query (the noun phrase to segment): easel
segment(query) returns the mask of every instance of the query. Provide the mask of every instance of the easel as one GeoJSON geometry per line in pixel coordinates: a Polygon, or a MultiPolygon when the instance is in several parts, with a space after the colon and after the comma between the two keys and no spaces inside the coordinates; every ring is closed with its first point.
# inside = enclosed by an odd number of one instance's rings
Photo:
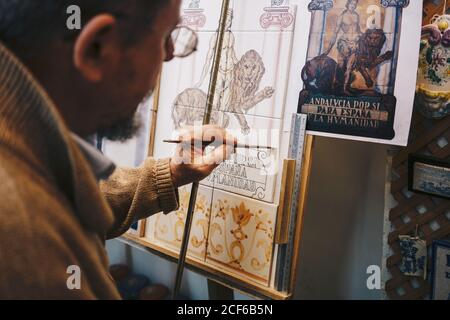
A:
{"type": "MultiPolygon", "coordinates": [[[[303,221],[305,215],[308,195],[310,174],[312,163],[312,154],[314,141],[314,137],[307,135],[303,158],[303,168],[302,177],[300,188],[302,196],[298,199],[292,199],[292,201],[298,201],[298,217],[295,229],[294,252],[292,259],[292,270],[290,282],[290,290],[287,292],[280,292],[268,287],[246,281],[230,274],[220,272],[204,263],[202,263],[189,257],[186,258],[186,268],[203,276],[208,279],[208,290],[210,299],[223,299],[228,300],[233,298],[233,291],[237,291],[249,296],[259,299],[288,300],[293,297],[296,283],[300,249],[300,243],[302,235],[303,221]]],[[[172,251],[154,245],[146,241],[143,236],[139,237],[129,235],[125,235],[119,240],[126,244],[157,256],[173,263],[178,262],[178,255],[172,251]]],[[[288,183],[282,187],[282,191],[281,198],[285,194],[291,192],[293,186],[288,183]]],[[[285,237],[286,230],[275,233],[274,239],[285,237]]],[[[285,220],[289,215],[285,210],[280,209],[285,220]]],[[[285,165],[282,172],[286,172],[289,168],[285,165]]],[[[140,235],[145,233],[144,227],[142,227],[140,235]]],[[[283,208],[289,207],[286,203],[283,208]]],[[[145,222],[141,224],[145,227],[145,222]]]]}
{"type": "MultiPolygon", "coordinates": [[[[189,233],[196,197],[196,191],[192,191],[187,220],[184,233],[181,254],[177,255],[168,250],[163,250],[148,243],[142,239],[145,233],[145,223],[141,223],[140,237],[136,238],[128,235],[124,236],[125,242],[173,261],[179,260],[176,283],[174,293],[176,294],[181,282],[180,274],[182,275],[184,267],[195,271],[208,278],[208,290],[210,298],[214,300],[229,300],[233,298],[233,290],[238,290],[245,294],[259,298],[284,300],[292,298],[294,292],[299,254],[299,249],[302,231],[312,159],[313,136],[307,136],[303,155],[301,181],[294,181],[290,179],[283,179],[281,187],[280,204],[277,219],[278,226],[274,236],[275,244],[284,244],[288,242],[287,227],[279,227],[282,223],[285,226],[289,224],[290,219],[289,215],[292,202],[298,201],[294,240],[293,253],[291,261],[291,271],[288,292],[280,292],[265,286],[250,283],[230,274],[221,273],[205,264],[189,259],[186,255],[189,233]],[[297,200],[286,196],[292,193],[296,183],[300,183],[300,196],[297,200]]],[[[216,55],[213,65],[213,73],[210,86],[204,124],[209,123],[209,117],[211,113],[215,91],[215,85],[218,75],[217,71],[220,63],[220,55],[221,41],[226,31],[224,27],[230,0],[223,0],[221,19],[218,37],[216,55]]],[[[158,111],[160,84],[155,92],[153,114],[151,128],[151,135],[149,156],[153,156],[154,136],[156,125],[156,115],[158,111]]],[[[283,176],[292,176],[292,169],[295,164],[295,159],[285,159],[283,166],[283,176]]]]}

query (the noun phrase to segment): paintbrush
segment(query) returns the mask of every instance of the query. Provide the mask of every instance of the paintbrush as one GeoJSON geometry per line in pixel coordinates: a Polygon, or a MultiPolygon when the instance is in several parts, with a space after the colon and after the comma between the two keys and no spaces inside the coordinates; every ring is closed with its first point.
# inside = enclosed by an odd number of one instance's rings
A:
{"type": "MultiPolygon", "coordinates": [[[[238,143],[238,141],[234,142],[234,147],[237,149],[262,149],[271,150],[275,148],[268,146],[251,145],[238,143]]],[[[188,141],[176,140],[163,140],[164,143],[179,144],[184,143],[188,144],[188,141]]],[[[202,141],[203,146],[207,146],[214,143],[214,141],[202,141]]],[[[192,140],[191,143],[193,145],[199,142],[196,140],[192,140]]],[[[223,144],[227,144],[227,141],[223,141],[223,144]]]]}

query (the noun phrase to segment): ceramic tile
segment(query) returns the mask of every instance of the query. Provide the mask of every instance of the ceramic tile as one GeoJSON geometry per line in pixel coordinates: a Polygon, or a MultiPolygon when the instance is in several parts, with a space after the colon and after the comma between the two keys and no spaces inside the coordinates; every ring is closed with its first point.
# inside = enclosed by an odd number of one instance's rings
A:
{"type": "Polygon", "coordinates": [[[288,0],[279,0],[275,1],[271,0],[235,0],[233,7],[233,21],[231,29],[234,31],[288,31],[292,32],[294,29],[296,13],[296,5],[290,5],[288,0]]]}
{"type": "MultiPolygon", "coordinates": [[[[158,117],[157,126],[155,134],[155,150],[154,154],[155,158],[161,158],[172,157],[174,154],[176,149],[176,145],[163,142],[166,139],[178,139],[180,131],[187,125],[193,125],[195,122],[201,125],[203,117],[203,109],[188,108],[180,106],[177,106],[176,111],[179,117],[175,117],[167,112],[159,112],[158,117]],[[193,119],[198,120],[198,122],[193,120],[193,119]]],[[[213,183],[205,179],[199,184],[210,187],[213,187],[213,183]]],[[[207,148],[206,153],[210,152],[207,148]]]]}
{"type": "Polygon", "coordinates": [[[274,151],[262,149],[238,149],[236,153],[231,158],[220,165],[206,180],[214,185],[214,188],[231,192],[251,198],[269,202],[273,202],[275,184],[277,175],[275,170],[275,166],[277,154],[274,154],[274,151]]]}
{"type": "MultiPolygon", "coordinates": [[[[380,0],[358,0],[357,3],[356,10],[362,12],[367,10],[367,16],[370,13],[368,9],[369,6],[376,6],[382,9],[381,5],[380,0]]],[[[348,0],[333,0],[333,9],[328,11],[331,11],[336,10],[341,11],[348,8],[347,7],[348,0]]]]}
{"type": "Polygon", "coordinates": [[[273,202],[278,170],[280,143],[280,138],[282,121],[278,119],[240,115],[241,114],[224,113],[222,118],[226,119],[227,125],[227,131],[235,136],[240,144],[253,146],[270,147],[274,149],[258,149],[254,148],[250,149],[239,148],[231,158],[219,166],[205,181],[210,183],[214,183],[214,188],[231,192],[251,198],[261,200],[267,202],[273,202]],[[245,125],[241,123],[245,120],[245,125]]]}
{"type": "MultiPolygon", "coordinates": [[[[230,32],[226,38],[223,53],[221,70],[219,74],[214,104],[214,109],[219,111],[243,113],[268,117],[281,118],[283,114],[287,84],[287,75],[289,74],[290,54],[292,42],[292,34],[279,32],[263,33],[243,32],[236,33],[230,32]]],[[[171,106],[173,116],[180,120],[177,111],[178,107],[186,107],[204,109],[206,104],[209,81],[209,74],[214,43],[207,39],[206,33],[202,33],[203,43],[213,44],[207,49],[202,43],[198,53],[184,61],[178,60],[171,62],[164,67],[162,78],[162,83],[171,83],[171,86],[161,87],[160,105],[171,106]]],[[[207,33],[210,38],[215,39],[215,33],[207,33]]]]}
{"type": "Polygon", "coordinates": [[[230,133],[234,135],[241,144],[246,144],[256,146],[262,146],[271,147],[277,149],[279,148],[280,138],[283,123],[282,119],[247,115],[232,113],[224,113],[223,119],[225,119],[227,125],[226,128],[230,133]]]}
{"type": "Polygon", "coordinates": [[[140,237],[140,231],[144,222],[145,221],[139,221],[135,223],[134,223],[127,232],[128,235],[135,237],[140,237]]]}
{"type": "MultiPolygon", "coordinates": [[[[219,83],[215,103],[215,110],[226,111],[232,111],[240,114],[241,119],[251,115],[267,117],[282,118],[284,106],[292,36],[287,33],[274,32],[272,33],[229,33],[228,42],[235,44],[228,47],[222,70],[229,70],[219,75],[219,83]],[[233,81],[233,70],[237,64],[241,72],[237,74],[241,79],[246,77],[245,68],[252,70],[248,79],[239,84],[233,81]],[[251,82],[258,84],[249,91],[247,85],[251,82]],[[234,105],[241,107],[232,107],[230,101],[234,101],[234,105]]],[[[213,48],[208,46],[215,37],[215,33],[200,33],[200,46],[198,52],[191,57],[182,60],[178,58],[164,66],[161,84],[172,84],[161,87],[160,100],[160,111],[158,115],[155,137],[155,157],[171,157],[175,147],[162,143],[162,139],[177,138],[176,130],[182,125],[191,125],[202,119],[203,113],[198,113],[195,108],[203,110],[206,103],[209,78],[209,57],[213,48]],[[172,112],[166,112],[169,107],[172,112]]]]}
{"type": "Polygon", "coordinates": [[[145,221],[145,229],[144,240],[152,244],[156,244],[155,239],[155,234],[154,229],[155,231],[155,225],[156,217],[152,217],[154,216],[147,218],[145,221]]]}
{"type": "Polygon", "coordinates": [[[348,7],[348,0],[335,0],[332,9],[328,10],[325,19],[318,17],[313,22],[310,32],[310,46],[316,47],[321,46],[323,47],[320,53],[316,52],[310,53],[308,57],[315,56],[321,53],[331,51],[328,55],[337,61],[338,47],[341,52],[352,50],[351,48],[357,46],[358,40],[361,34],[368,29],[384,29],[385,33],[389,33],[391,29],[390,25],[390,20],[385,19],[385,10],[381,5],[379,0],[371,0],[359,1],[353,12],[348,7]],[[330,45],[333,45],[330,51],[330,45]]]}
{"type": "Polygon", "coordinates": [[[432,245],[431,272],[431,277],[430,281],[432,289],[431,290],[431,300],[440,300],[444,301],[449,299],[450,295],[450,242],[445,240],[435,240],[432,245]]]}
{"type": "MultiPolygon", "coordinates": [[[[284,110],[291,53],[293,34],[280,32],[232,32],[232,36],[234,45],[228,49],[233,52],[229,55],[233,57],[234,63],[228,63],[227,72],[219,73],[219,83],[215,99],[215,108],[221,111],[241,113],[252,115],[276,118],[281,118],[284,110]]],[[[224,63],[232,61],[228,58],[224,63]]]]}
{"type": "MultiPolygon", "coordinates": [[[[277,170],[277,165],[279,157],[279,146],[282,121],[278,119],[274,119],[231,113],[214,112],[212,118],[212,123],[221,125],[237,138],[240,143],[255,146],[271,146],[274,150],[263,149],[253,150],[238,149],[238,154],[232,159],[228,161],[217,169],[214,174],[200,182],[206,186],[214,187],[269,202],[273,201],[274,188],[277,170]]],[[[178,114],[183,114],[183,119],[191,118],[197,121],[203,119],[203,110],[193,108],[177,107],[178,114]]],[[[177,126],[174,130],[183,128],[183,126],[187,124],[184,120],[180,122],[176,122],[177,126]]],[[[163,155],[168,156],[173,153],[173,148],[168,154],[163,155]]],[[[163,147],[169,147],[159,144],[163,147]]],[[[159,151],[158,155],[162,155],[159,151]]]]}
{"type": "MultiPolygon", "coordinates": [[[[390,33],[391,27],[390,20],[385,18],[386,10],[380,5],[379,1],[368,0],[359,2],[354,11],[347,9],[347,1],[335,1],[334,9],[328,10],[326,18],[318,16],[317,20],[322,21],[324,27],[311,31],[307,59],[310,63],[303,71],[303,78],[313,78],[314,70],[323,66],[330,66],[328,73],[323,72],[327,77],[322,82],[314,81],[325,85],[332,77],[334,82],[334,92],[346,93],[344,87],[348,86],[350,92],[360,92],[373,91],[378,87],[387,86],[391,81],[391,66],[393,62],[392,51],[394,47],[394,34],[390,33]],[[367,46],[369,40],[364,41],[363,39],[373,39],[370,41],[377,41],[380,50],[377,56],[379,63],[371,68],[358,68],[365,71],[358,71],[353,59],[357,57],[358,50],[362,50],[363,42],[367,46]],[[351,67],[352,72],[348,73],[351,67]],[[319,54],[323,54],[327,57],[322,56],[319,54]]],[[[307,83],[312,84],[311,79],[307,83]]],[[[321,92],[326,91],[322,87],[321,92]]]]}
{"type": "MultiPolygon", "coordinates": [[[[178,211],[166,215],[162,214],[158,214],[153,216],[148,219],[146,233],[146,239],[152,243],[170,250],[174,252],[179,253],[181,245],[185,224],[186,215],[189,203],[191,189],[191,185],[179,188],[180,200],[180,206],[178,211]]],[[[200,186],[193,220],[188,249],[188,256],[199,260],[204,261],[206,253],[206,246],[209,224],[210,212],[212,197],[212,189],[202,186],[200,186]]]]}
{"type": "Polygon", "coordinates": [[[221,271],[233,274],[264,285],[269,285],[273,254],[273,240],[277,207],[264,203],[217,190],[214,190],[213,200],[207,257],[206,262],[221,271]]]}
{"type": "MultiPolygon", "coordinates": [[[[196,88],[206,92],[208,88],[212,63],[211,57],[213,57],[216,37],[216,32],[198,32],[199,41],[197,51],[185,58],[175,58],[171,61],[164,64],[161,77],[161,83],[162,83],[160,95],[160,105],[171,105],[175,101],[177,97],[187,89],[196,88]],[[161,97],[165,99],[162,102],[161,97]]],[[[196,105],[187,105],[193,107],[196,105]]]]}
{"type": "MultiPolygon", "coordinates": [[[[300,88],[289,89],[288,100],[292,101],[297,98],[300,90],[304,89],[299,104],[305,105],[304,95],[310,93],[312,97],[323,99],[311,103],[317,107],[330,106],[319,116],[310,117],[308,125],[309,134],[396,145],[403,145],[407,143],[414,96],[415,83],[408,80],[414,78],[414,70],[410,67],[417,64],[412,53],[418,49],[420,40],[416,40],[419,34],[420,6],[419,2],[400,3],[396,6],[384,6],[377,0],[366,0],[354,1],[338,0],[333,2],[334,6],[324,14],[322,10],[312,10],[303,14],[305,19],[311,17],[307,58],[307,62],[299,68],[292,80],[302,79],[300,88]],[[387,122],[373,117],[372,113],[365,113],[368,103],[374,109],[387,113],[387,122]],[[350,108],[343,109],[332,103],[350,102],[350,108]],[[342,100],[331,100],[337,97],[342,100]]],[[[296,49],[294,53],[296,62],[299,55],[296,49]]],[[[310,5],[315,2],[307,1],[310,5]]],[[[316,1],[315,4],[324,4],[316,1]]]]}
{"type": "Polygon", "coordinates": [[[181,13],[181,24],[189,27],[197,31],[216,31],[218,27],[220,18],[221,8],[221,1],[213,0],[185,0],[182,2],[181,13]]]}
{"type": "Polygon", "coordinates": [[[374,32],[381,31],[381,34],[376,34],[380,37],[381,45],[381,49],[378,55],[379,63],[370,69],[364,69],[368,74],[364,76],[359,70],[353,70],[357,67],[352,65],[352,60],[355,56],[361,45],[361,40],[367,34],[355,34],[347,33],[344,35],[340,34],[337,38],[335,32],[329,32],[310,35],[310,48],[317,47],[317,43],[322,43],[317,50],[309,50],[307,59],[310,63],[303,71],[303,80],[307,77],[312,78],[313,70],[319,66],[327,64],[335,66],[327,72],[322,74],[333,77],[336,88],[343,93],[343,87],[345,83],[351,82],[350,88],[354,91],[363,92],[367,90],[373,90],[378,86],[387,86],[392,81],[391,76],[391,66],[394,60],[392,52],[395,38],[394,34],[384,34],[381,30],[373,31],[374,32]],[[350,66],[352,70],[351,74],[346,74],[350,66]],[[320,55],[325,53],[325,57],[320,55]]]}
{"type": "MultiPolygon", "coordinates": [[[[231,30],[242,31],[279,30],[288,31],[293,31],[295,22],[296,12],[296,5],[291,5],[289,0],[230,0],[230,9],[233,18],[231,26],[231,30]]],[[[222,2],[217,0],[184,0],[182,4],[181,14],[182,24],[198,31],[213,31],[217,30],[219,22],[222,2]]]]}
{"type": "Polygon", "coordinates": [[[194,110],[188,113],[185,107],[203,109],[206,103],[206,94],[208,87],[210,76],[210,65],[206,64],[208,54],[211,54],[209,46],[210,42],[215,36],[215,32],[199,32],[199,46],[197,51],[189,57],[181,59],[176,58],[170,62],[164,64],[161,79],[161,87],[159,99],[159,106],[155,134],[155,149],[154,156],[157,158],[171,157],[175,150],[176,146],[162,142],[166,139],[174,139],[178,138],[178,132],[180,125],[185,124],[193,125],[195,115],[193,115],[194,110]]]}

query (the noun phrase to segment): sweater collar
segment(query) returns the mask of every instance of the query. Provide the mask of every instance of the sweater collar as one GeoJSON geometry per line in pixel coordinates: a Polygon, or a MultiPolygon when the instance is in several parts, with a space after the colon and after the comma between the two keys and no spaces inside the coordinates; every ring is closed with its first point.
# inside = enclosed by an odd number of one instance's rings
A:
{"type": "Polygon", "coordinates": [[[72,203],[74,209],[82,224],[90,230],[104,233],[113,223],[113,214],[105,199],[101,194],[94,176],[87,161],[74,140],[54,104],[45,91],[21,62],[0,41],[0,148],[5,148],[25,161],[36,171],[58,187],[72,203]]]}
{"type": "MultiPolygon", "coordinates": [[[[92,144],[87,140],[82,139],[77,134],[71,133],[78,146],[84,155],[90,166],[97,180],[106,180],[112,175],[116,168],[115,164],[92,144]]],[[[98,139],[95,137],[92,139],[96,141],[98,139]]]]}

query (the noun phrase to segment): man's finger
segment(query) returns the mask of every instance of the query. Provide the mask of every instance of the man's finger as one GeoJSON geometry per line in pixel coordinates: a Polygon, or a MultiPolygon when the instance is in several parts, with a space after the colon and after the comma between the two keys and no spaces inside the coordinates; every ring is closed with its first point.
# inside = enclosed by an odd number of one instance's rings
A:
{"type": "Polygon", "coordinates": [[[198,148],[204,148],[210,144],[214,144],[215,146],[219,146],[223,144],[233,145],[237,145],[237,139],[226,131],[226,130],[216,125],[206,125],[201,127],[188,127],[180,133],[179,139],[181,140],[183,144],[189,144],[194,145],[198,148]]]}
{"type": "Polygon", "coordinates": [[[217,148],[205,156],[204,157],[204,163],[209,165],[216,166],[217,166],[229,158],[233,153],[235,149],[234,146],[230,145],[222,145],[217,148]]]}

